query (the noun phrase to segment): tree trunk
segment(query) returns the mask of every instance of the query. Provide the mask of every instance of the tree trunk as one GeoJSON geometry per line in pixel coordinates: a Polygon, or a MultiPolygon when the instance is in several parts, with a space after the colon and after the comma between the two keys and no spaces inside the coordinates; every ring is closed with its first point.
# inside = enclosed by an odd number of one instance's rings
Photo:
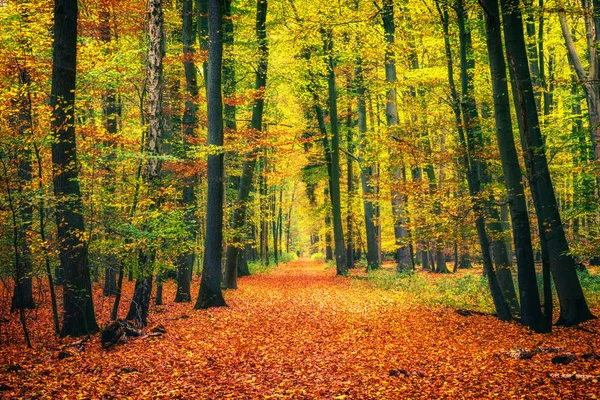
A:
{"type": "Polygon", "coordinates": [[[53,111],[52,120],[53,133],[52,148],[53,179],[56,202],[56,221],[58,228],[59,255],[61,268],[64,274],[63,306],[64,310],[61,337],[92,334],[98,331],[92,297],[87,246],[83,241],[84,224],[82,212],[83,207],[79,183],[77,163],[74,113],[76,81],[76,62],[78,9],[76,0],[56,0],[54,10],[54,45],[50,104],[53,111]]]}
{"type": "MultiPolygon", "coordinates": [[[[206,213],[206,230],[204,258],[204,264],[199,293],[194,309],[201,309],[226,305],[221,289],[222,272],[221,267],[223,228],[223,184],[224,176],[223,155],[221,151],[219,154],[208,154],[208,189],[206,213]]],[[[209,0],[208,7],[209,41],[207,92],[208,116],[208,144],[221,149],[223,145],[223,111],[221,89],[221,74],[223,50],[221,33],[222,17],[221,0],[209,0]]]]}
{"type": "Polygon", "coordinates": [[[508,204],[510,212],[518,273],[519,292],[521,312],[521,323],[539,332],[548,331],[550,327],[544,327],[539,298],[532,246],[528,212],[523,184],[523,180],[513,136],[505,61],[502,48],[500,20],[498,5],[498,0],[484,0],[486,33],[494,102],[496,129],[496,133],[508,196],[508,204]]]}
{"type": "Polygon", "coordinates": [[[472,54],[471,33],[466,28],[466,14],[463,0],[457,0],[456,9],[458,19],[460,43],[461,87],[462,87],[461,106],[466,134],[466,138],[461,138],[462,142],[467,145],[463,163],[465,167],[470,194],[474,199],[474,209],[476,216],[476,226],[483,259],[484,271],[486,275],[498,317],[503,320],[508,320],[512,319],[511,313],[498,282],[490,254],[490,245],[486,229],[482,200],[478,198],[481,194],[482,188],[482,181],[488,181],[486,165],[481,159],[479,155],[483,149],[483,139],[474,94],[473,74],[474,70],[474,60],[472,54]]]}
{"type": "Polygon", "coordinates": [[[18,128],[19,146],[17,153],[18,163],[17,182],[20,204],[18,208],[20,222],[17,228],[17,237],[19,257],[19,261],[15,266],[18,277],[16,280],[11,303],[11,312],[21,309],[35,309],[35,303],[33,297],[32,278],[33,268],[28,233],[32,229],[33,213],[33,205],[30,199],[31,194],[26,190],[32,184],[32,152],[25,143],[32,127],[31,102],[28,86],[31,80],[28,68],[23,66],[19,70],[19,82],[22,86],[23,92],[19,98],[18,128]]]}
{"type": "MultiPolygon", "coordinates": [[[[346,156],[347,174],[347,206],[346,227],[347,239],[346,243],[347,247],[346,254],[347,269],[350,269],[354,267],[354,239],[353,216],[353,200],[355,195],[353,167],[354,149],[354,142],[352,128],[352,103],[348,97],[347,121],[346,126],[347,158],[346,156]]],[[[348,92],[350,92],[350,86],[348,83],[348,92]]]]}
{"type": "MultiPolygon", "coordinates": [[[[163,142],[165,129],[164,125],[162,101],[163,84],[164,30],[164,17],[162,0],[150,0],[147,5],[149,46],[148,51],[147,73],[148,111],[148,129],[146,137],[145,149],[148,157],[146,164],[146,169],[144,178],[149,190],[150,195],[153,199],[151,210],[158,208],[160,201],[160,177],[162,164],[160,157],[163,151],[163,142]]],[[[136,281],[135,290],[126,319],[133,320],[141,326],[146,326],[152,286],[152,280],[156,249],[150,243],[147,247],[139,250],[138,259],[139,275],[136,281]]]]}
{"type": "MultiPolygon", "coordinates": [[[[102,103],[104,123],[105,129],[109,136],[109,140],[105,141],[105,146],[110,150],[104,163],[104,168],[106,172],[106,184],[104,185],[108,193],[108,198],[113,199],[116,185],[116,171],[115,164],[116,158],[114,138],[118,132],[117,118],[119,110],[117,104],[117,95],[114,87],[108,87],[102,95],[102,103]]],[[[105,268],[103,294],[105,296],[117,295],[117,280],[118,260],[115,254],[109,251],[105,259],[105,268]]],[[[110,46],[111,39],[110,20],[111,15],[107,6],[100,13],[101,22],[99,30],[100,39],[107,45],[110,46]]],[[[107,206],[106,217],[107,221],[114,221],[116,208],[112,204],[107,206]]]]}
{"type": "Polygon", "coordinates": [[[363,196],[363,205],[365,224],[367,247],[366,257],[368,270],[379,268],[379,260],[376,230],[374,219],[374,206],[373,201],[374,193],[372,180],[374,167],[365,163],[364,157],[367,126],[367,112],[365,98],[365,92],[363,76],[362,61],[358,56],[356,63],[356,68],[355,72],[356,82],[358,123],[359,139],[361,155],[361,169],[360,173],[363,196]]]}
{"type": "Polygon", "coordinates": [[[527,170],[527,179],[531,188],[543,248],[546,248],[548,261],[554,280],[560,304],[560,316],[557,324],[573,325],[593,318],[585,300],[576,272],[574,259],[569,254],[569,248],[560,216],[546,158],[544,141],[541,134],[528,65],[523,32],[523,26],[517,0],[501,0],[505,45],[511,78],[515,106],[519,124],[523,153],[527,170]]]}
{"type": "Polygon", "coordinates": [[[324,150],[330,154],[330,190],[335,248],[336,268],[337,275],[346,275],[348,271],[347,268],[341,212],[340,168],[339,153],[339,128],[337,110],[337,92],[335,84],[335,69],[333,49],[333,39],[331,31],[322,31],[324,46],[324,51],[327,55],[328,63],[328,83],[329,105],[331,136],[331,146],[324,150]]]}
{"type": "MultiPolygon", "coordinates": [[[[226,261],[224,282],[225,288],[237,289],[237,278],[239,267],[238,263],[243,247],[243,242],[245,237],[244,228],[246,223],[247,205],[251,192],[257,153],[255,149],[246,154],[243,165],[241,178],[231,224],[233,235],[232,242],[228,246],[226,252],[226,261]]],[[[259,45],[259,57],[255,80],[255,90],[265,92],[268,66],[268,45],[266,33],[267,0],[258,0],[256,12],[256,35],[259,45]]],[[[251,129],[257,132],[261,132],[264,106],[264,96],[259,96],[253,103],[252,112],[251,129]]]]}
{"type": "MultiPolygon", "coordinates": [[[[397,79],[396,74],[396,67],[394,47],[395,37],[394,5],[392,0],[384,0],[381,14],[384,28],[385,44],[385,78],[389,86],[386,96],[386,119],[388,128],[395,127],[398,123],[397,96],[395,85],[397,79]]],[[[406,222],[404,214],[405,200],[396,185],[392,185],[391,195],[392,209],[394,217],[394,231],[396,243],[397,270],[412,269],[412,264],[410,261],[410,250],[407,243],[408,232],[406,228],[406,222]]],[[[392,167],[394,180],[397,182],[401,179],[401,167],[397,165],[392,167]]]]}
{"type": "MultiPolygon", "coordinates": [[[[565,14],[565,10],[559,1],[560,9],[558,15],[569,58],[580,81],[584,89],[588,108],[588,116],[590,133],[595,162],[600,162],[600,71],[599,56],[597,44],[600,39],[600,3],[596,0],[581,0],[582,4],[587,41],[588,69],[587,73],[585,72],[571,35],[565,14]]],[[[598,193],[600,195],[600,174],[596,178],[598,193]]]]}
{"type": "MultiPolygon", "coordinates": [[[[189,163],[188,156],[190,140],[196,137],[195,131],[197,126],[196,113],[197,109],[196,104],[199,92],[198,87],[196,69],[194,58],[195,51],[194,46],[196,36],[193,21],[192,0],[183,0],[182,17],[183,64],[186,82],[186,96],[183,118],[183,152],[184,162],[189,163]]],[[[184,177],[181,205],[184,210],[184,221],[187,233],[187,242],[195,245],[197,232],[196,211],[196,191],[198,179],[196,174],[184,177]]],[[[177,271],[177,286],[175,302],[191,302],[191,273],[196,255],[194,250],[190,249],[179,257],[177,271]]]]}

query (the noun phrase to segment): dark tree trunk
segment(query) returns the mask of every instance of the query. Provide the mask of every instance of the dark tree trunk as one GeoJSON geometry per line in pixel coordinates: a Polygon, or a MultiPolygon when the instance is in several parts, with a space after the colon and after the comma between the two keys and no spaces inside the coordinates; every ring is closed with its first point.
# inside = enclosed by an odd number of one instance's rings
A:
{"type": "MultiPolygon", "coordinates": [[[[197,126],[196,113],[197,109],[196,104],[199,92],[198,87],[196,69],[194,58],[195,51],[194,46],[196,36],[194,29],[193,19],[192,0],[183,0],[182,17],[183,64],[186,81],[186,91],[187,95],[183,117],[183,149],[185,162],[188,162],[189,141],[196,137],[195,131],[197,126]]],[[[195,244],[197,232],[196,211],[196,190],[198,178],[195,173],[184,178],[184,186],[182,190],[182,199],[181,204],[184,209],[184,220],[187,232],[187,241],[195,244]]],[[[180,256],[178,260],[177,277],[177,288],[175,302],[191,302],[191,293],[190,289],[191,279],[191,273],[196,255],[194,250],[190,249],[180,256]]]]}
{"type": "Polygon", "coordinates": [[[337,275],[343,275],[347,274],[347,268],[341,212],[340,168],[339,145],[339,127],[337,111],[337,92],[335,84],[335,67],[333,49],[333,39],[331,31],[323,31],[324,51],[327,55],[328,63],[328,78],[329,110],[331,134],[331,143],[330,147],[326,147],[325,151],[329,153],[330,161],[330,195],[331,201],[335,249],[336,269],[337,275]]]}
{"type": "Polygon", "coordinates": [[[461,83],[462,91],[461,106],[466,134],[466,138],[460,138],[466,146],[466,151],[463,163],[465,167],[470,194],[474,199],[474,210],[476,214],[476,226],[483,259],[484,271],[487,277],[496,310],[500,319],[509,321],[512,317],[511,312],[500,287],[494,270],[490,253],[490,245],[483,213],[483,206],[481,198],[482,182],[489,181],[487,169],[485,163],[479,158],[483,148],[483,139],[474,94],[473,74],[474,70],[474,59],[472,54],[471,33],[466,28],[466,14],[463,0],[458,0],[455,5],[458,18],[460,45],[461,83]]]}
{"type": "Polygon", "coordinates": [[[58,228],[57,238],[59,243],[59,253],[61,269],[64,274],[63,306],[64,310],[61,337],[91,334],[98,331],[92,298],[87,245],[82,240],[84,225],[82,210],[82,201],[79,183],[77,166],[74,109],[75,102],[76,74],[77,25],[78,13],[77,0],[56,0],[54,8],[54,45],[50,104],[53,111],[52,122],[53,132],[52,155],[54,191],[56,202],[56,221],[58,228]]]}
{"type": "Polygon", "coordinates": [[[502,48],[500,18],[498,6],[498,0],[483,0],[487,43],[495,111],[496,133],[508,196],[508,203],[512,225],[513,238],[517,264],[521,317],[521,322],[537,331],[547,331],[550,327],[543,327],[543,317],[541,311],[534,262],[528,213],[523,184],[523,180],[513,136],[505,61],[502,48]]]}
{"type": "Polygon", "coordinates": [[[236,107],[231,100],[232,96],[235,95],[236,86],[235,63],[235,59],[233,55],[234,37],[234,29],[231,6],[232,0],[224,0],[223,17],[223,44],[225,54],[223,60],[223,94],[225,98],[224,106],[224,119],[226,129],[234,132],[237,130],[236,115],[236,107]]]}
{"type": "MultiPolygon", "coordinates": [[[[226,252],[226,261],[224,282],[225,288],[237,289],[237,278],[240,268],[238,263],[241,258],[240,253],[243,253],[243,243],[246,236],[244,230],[248,205],[255,169],[257,152],[254,150],[247,153],[243,164],[238,193],[232,218],[231,227],[233,234],[232,242],[228,246],[226,252]]],[[[256,35],[259,45],[259,58],[255,80],[255,89],[264,92],[266,85],[268,62],[268,44],[266,36],[266,30],[267,0],[258,0],[256,14],[256,35]]],[[[261,132],[264,106],[264,96],[260,96],[253,102],[251,128],[256,132],[261,132]]]]}
{"type": "MultiPolygon", "coordinates": [[[[38,205],[39,221],[39,227],[40,239],[44,246],[43,245],[45,270],[50,292],[51,304],[55,332],[58,336],[60,332],[57,303],[55,291],[55,287],[50,264],[50,256],[47,248],[46,247],[46,210],[44,196],[40,196],[38,205]]],[[[43,166],[39,148],[34,142],[33,146],[35,153],[37,168],[38,189],[41,194],[44,190],[43,171],[43,166]]]]}
{"type": "MultiPolygon", "coordinates": [[[[102,96],[102,102],[104,125],[109,137],[105,144],[109,151],[104,164],[104,168],[106,172],[106,182],[105,186],[108,193],[109,198],[112,199],[114,195],[116,184],[116,170],[115,162],[116,156],[114,138],[118,132],[117,118],[119,111],[117,104],[117,93],[113,87],[108,87],[104,92],[102,96]]],[[[110,252],[106,255],[105,262],[103,296],[111,296],[117,294],[117,280],[118,260],[115,254],[110,252]]],[[[111,39],[110,19],[111,15],[109,10],[106,8],[101,11],[100,15],[101,21],[99,30],[100,38],[106,45],[110,45],[111,39]]],[[[106,218],[109,221],[114,221],[116,208],[112,204],[107,207],[106,218]]]]}
{"type": "MultiPolygon", "coordinates": [[[[328,261],[334,259],[333,255],[333,251],[331,233],[331,210],[327,207],[325,207],[325,216],[324,220],[325,224],[325,259],[328,261]]],[[[330,202],[330,192],[328,188],[324,188],[324,202],[327,206],[327,202],[330,202]]]]}
{"type": "Polygon", "coordinates": [[[279,261],[278,256],[279,255],[278,250],[278,235],[277,222],[275,217],[276,213],[276,191],[274,187],[270,196],[269,197],[270,201],[271,219],[271,226],[273,241],[273,253],[275,265],[278,265],[279,261]]]}
{"type": "MultiPolygon", "coordinates": [[[[347,163],[347,214],[346,218],[347,234],[347,245],[346,256],[347,268],[350,269],[354,267],[354,239],[353,216],[353,200],[355,195],[353,167],[354,149],[354,142],[352,128],[352,108],[350,100],[349,98],[348,101],[347,120],[346,127],[347,131],[346,135],[347,149],[346,165],[347,163]]],[[[348,90],[350,93],[350,88],[348,84],[348,90]]]]}
{"type": "Polygon", "coordinates": [[[25,66],[19,69],[19,82],[24,88],[19,101],[18,126],[18,136],[23,142],[19,147],[17,154],[18,160],[17,184],[20,197],[19,215],[20,223],[17,228],[17,237],[19,257],[19,261],[16,265],[18,278],[15,283],[11,304],[11,311],[13,312],[19,309],[35,309],[35,303],[33,297],[32,278],[33,268],[28,233],[31,229],[33,217],[33,205],[30,199],[30,194],[25,191],[31,186],[33,169],[31,158],[31,150],[25,145],[25,141],[31,133],[32,122],[31,113],[31,98],[27,88],[31,81],[29,71],[25,66]]]}
{"type": "Polygon", "coordinates": [[[575,261],[570,254],[556,200],[545,152],[545,146],[541,133],[528,64],[523,31],[523,25],[518,0],[501,0],[506,54],[511,74],[514,100],[521,138],[521,144],[527,170],[527,176],[535,206],[543,249],[553,276],[560,304],[560,317],[556,324],[573,325],[590,319],[594,317],[588,308],[575,268],[575,261]]]}
{"type": "MultiPolygon", "coordinates": [[[[199,294],[194,309],[201,309],[226,305],[221,289],[222,272],[221,267],[223,228],[223,182],[224,178],[223,153],[208,155],[208,189],[206,215],[206,234],[205,241],[204,264],[199,294]]],[[[222,17],[221,0],[209,0],[208,5],[209,40],[209,52],[207,88],[208,118],[208,145],[223,147],[223,113],[221,89],[222,47],[221,27],[222,23],[222,17]]]]}

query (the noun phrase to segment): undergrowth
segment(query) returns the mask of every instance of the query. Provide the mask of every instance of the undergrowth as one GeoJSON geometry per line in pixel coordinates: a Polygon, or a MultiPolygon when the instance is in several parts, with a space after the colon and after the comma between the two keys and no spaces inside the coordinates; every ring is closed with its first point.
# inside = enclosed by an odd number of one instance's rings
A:
{"type": "MultiPolygon", "coordinates": [[[[278,266],[275,262],[275,257],[271,254],[269,257],[269,261],[268,266],[263,260],[249,261],[248,263],[248,267],[251,275],[269,272],[274,269],[278,266]]],[[[298,258],[295,252],[286,253],[285,252],[278,256],[278,263],[280,264],[290,262],[298,259],[298,258]]]]}
{"type": "MultiPolygon", "coordinates": [[[[465,308],[482,312],[495,312],[488,285],[487,278],[481,274],[481,270],[475,270],[457,274],[432,274],[424,272],[407,271],[399,273],[390,269],[370,270],[366,276],[358,275],[353,278],[364,281],[372,287],[384,290],[396,291],[409,301],[428,306],[443,306],[457,308],[465,308]]],[[[577,273],[589,307],[597,310],[600,306],[600,274],[586,271],[577,273]]],[[[538,284],[541,301],[543,303],[543,290],[541,273],[538,273],[538,284]]],[[[554,285],[552,281],[554,309],[559,310],[559,304],[554,285]]],[[[518,281],[514,275],[514,284],[518,293],[518,281]]]]}
{"type": "Polygon", "coordinates": [[[493,305],[488,289],[486,278],[478,274],[469,272],[459,275],[435,275],[421,272],[407,271],[400,273],[386,269],[370,270],[366,276],[357,278],[365,281],[371,286],[379,289],[397,291],[405,300],[428,306],[444,306],[456,308],[466,308],[489,313],[494,312],[493,305]]]}

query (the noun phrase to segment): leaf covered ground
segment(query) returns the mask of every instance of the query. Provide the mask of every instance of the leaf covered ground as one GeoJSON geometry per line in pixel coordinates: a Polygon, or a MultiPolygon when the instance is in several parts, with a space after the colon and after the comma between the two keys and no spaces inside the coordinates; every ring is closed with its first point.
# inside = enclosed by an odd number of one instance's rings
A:
{"type": "MultiPolygon", "coordinates": [[[[578,399],[600,397],[600,384],[594,377],[600,374],[600,361],[593,350],[600,349],[600,322],[594,319],[578,328],[555,328],[551,334],[543,335],[533,333],[515,323],[502,323],[492,316],[482,315],[462,316],[450,308],[420,305],[418,300],[401,292],[376,288],[362,280],[335,276],[335,271],[320,263],[299,259],[270,272],[241,279],[238,290],[225,292],[228,308],[193,311],[191,304],[172,303],[174,285],[165,285],[165,306],[153,308],[150,325],[163,324],[168,331],[164,336],[133,339],[108,350],[101,349],[98,334],[69,357],[58,359],[63,346],[76,340],[69,338],[59,341],[52,334],[47,310],[40,309],[30,323],[34,350],[25,349],[13,320],[4,324],[0,360],[0,398],[185,398],[208,399],[237,398],[346,398],[350,399],[405,398],[521,398],[578,399]],[[513,358],[514,350],[557,349],[560,354],[574,354],[577,358],[568,364],[554,364],[550,361],[558,353],[540,351],[528,359],[513,358]],[[561,379],[552,374],[576,374],[588,380],[561,379]]],[[[96,298],[98,320],[105,324],[112,300],[96,298]]]]}

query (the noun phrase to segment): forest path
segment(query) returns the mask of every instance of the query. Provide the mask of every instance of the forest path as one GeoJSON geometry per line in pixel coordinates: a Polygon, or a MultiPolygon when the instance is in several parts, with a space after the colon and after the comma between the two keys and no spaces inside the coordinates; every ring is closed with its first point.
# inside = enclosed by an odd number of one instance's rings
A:
{"type": "MultiPolygon", "coordinates": [[[[550,362],[551,354],[540,354],[529,360],[516,360],[502,355],[502,351],[539,346],[555,346],[582,353],[591,341],[600,349],[597,336],[581,331],[558,329],[550,335],[533,334],[514,323],[503,323],[490,316],[462,317],[450,309],[420,307],[399,292],[374,289],[362,280],[335,276],[335,270],[323,264],[303,259],[280,266],[270,272],[240,279],[239,289],[224,292],[229,307],[195,311],[190,304],[168,304],[153,311],[150,324],[163,323],[168,333],[160,338],[136,339],[107,351],[101,348],[95,336],[85,352],[60,360],[56,358],[56,347],[9,355],[7,359],[24,367],[22,372],[10,372],[0,369],[0,382],[25,394],[51,398],[68,397],[96,398],[109,397],[148,398],[152,397],[213,399],[234,398],[347,398],[351,399],[458,398],[583,398],[599,392],[598,383],[550,379],[547,373],[558,372],[600,373],[599,360],[578,360],[567,366],[555,366],[550,362]]],[[[165,299],[172,299],[174,286],[170,283],[165,286],[165,299]]],[[[589,328],[598,329],[600,325],[593,321],[589,328]]]]}

